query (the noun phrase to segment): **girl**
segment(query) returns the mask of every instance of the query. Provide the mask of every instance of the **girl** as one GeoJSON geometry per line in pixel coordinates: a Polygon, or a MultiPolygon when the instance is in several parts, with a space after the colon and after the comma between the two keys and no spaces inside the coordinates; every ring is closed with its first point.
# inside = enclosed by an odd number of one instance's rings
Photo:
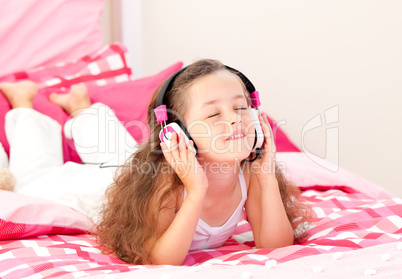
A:
{"type": "Polygon", "coordinates": [[[98,227],[98,237],[108,251],[114,251],[121,260],[137,264],[164,264],[181,265],[189,250],[219,247],[232,235],[245,210],[247,219],[251,226],[257,248],[275,248],[293,244],[294,238],[293,228],[309,218],[307,207],[298,198],[298,189],[286,181],[275,162],[275,147],[270,127],[266,115],[259,118],[264,133],[263,154],[259,159],[249,162],[244,159],[256,156],[250,152],[256,135],[249,110],[250,98],[245,85],[239,77],[236,71],[214,60],[200,60],[187,68],[177,76],[170,90],[166,94],[169,122],[180,120],[184,123],[191,137],[187,149],[182,134],[177,138],[173,132],[169,148],[159,137],[161,126],[155,121],[154,112],[162,85],[155,91],[148,108],[147,119],[151,134],[151,138],[138,149],[121,169],[113,184],[107,189],[107,203],[103,210],[102,220],[98,227]]]}

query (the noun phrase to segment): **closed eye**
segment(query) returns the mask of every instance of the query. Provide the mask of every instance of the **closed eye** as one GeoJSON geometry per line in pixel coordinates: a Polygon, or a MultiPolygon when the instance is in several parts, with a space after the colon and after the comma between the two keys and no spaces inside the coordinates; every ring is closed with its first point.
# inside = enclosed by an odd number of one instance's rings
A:
{"type": "Polygon", "coordinates": [[[215,114],[208,116],[208,118],[211,118],[216,116],[220,114],[219,113],[215,113],[215,114]]]}
{"type": "MultiPolygon", "coordinates": [[[[237,107],[239,108],[235,108],[235,110],[247,110],[247,108],[245,107],[237,107]]],[[[219,113],[215,113],[215,114],[210,115],[206,118],[211,118],[219,115],[219,113]]]]}

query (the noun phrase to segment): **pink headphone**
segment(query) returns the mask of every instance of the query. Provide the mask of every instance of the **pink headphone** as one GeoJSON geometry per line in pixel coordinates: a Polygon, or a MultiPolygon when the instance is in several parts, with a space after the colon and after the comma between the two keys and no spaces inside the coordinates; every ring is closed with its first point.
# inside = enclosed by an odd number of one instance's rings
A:
{"type": "MultiPolygon", "coordinates": [[[[160,140],[166,143],[169,148],[170,146],[171,133],[175,133],[178,135],[183,132],[186,145],[188,145],[190,139],[192,139],[184,124],[178,120],[167,124],[168,119],[166,105],[166,97],[169,93],[176,78],[189,67],[188,66],[178,71],[171,76],[170,76],[161,89],[156,103],[156,107],[154,110],[158,123],[161,124],[161,129],[159,136],[160,140]],[[164,125],[162,125],[163,121],[164,125]]],[[[258,158],[261,151],[260,149],[263,143],[264,136],[258,117],[261,113],[259,108],[261,104],[259,97],[259,93],[247,77],[239,71],[228,66],[225,65],[226,69],[240,77],[250,95],[251,103],[249,110],[252,117],[255,129],[255,139],[252,151],[256,151],[257,156],[252,160],[247,161],[253,161],[258,158]]],[[[194,147],[198,153],[198,150],[194,142],[194,147]]]]}

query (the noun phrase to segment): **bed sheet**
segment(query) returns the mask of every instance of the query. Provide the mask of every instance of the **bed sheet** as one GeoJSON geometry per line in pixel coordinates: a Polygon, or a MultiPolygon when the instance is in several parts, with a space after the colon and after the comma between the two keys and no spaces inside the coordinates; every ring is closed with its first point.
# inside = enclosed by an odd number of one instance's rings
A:
{"type": "Polygon", "coordinates": [[[325,191],[321,189],[311,189],[304,191],[302,195],[313,207],[315,217],[306,239],[291,246],[277,249],[255,249],[249,224],[245,220],[241,221],[233,236],[220,248],[190,252],[183,263],[184,267],[179,268],[170,266],[142,266],[126,264],[113,256],[101,254],[94,236],[87,233],[63,235],[40,235],[23,239],[0,241],[0,278],[48,278],[52,277],[71,278],[94,276],[117,278],[128,276],[145,275],[170,278],[185,277],[185,272],[190,272],[197,278],[218,270],[225,270],[224,277],[239,276],[240,270],[248,278],[256,278],[262,274],[275,276],[286,275],[291,270],[307,269],[310,274],[305,274],[308,277],[339,268],[345,269],[345,264],[355,261],[356,268],[348,271],[362,275],[372,273],[383,276],[393,276],[402,272],[402,198],[393,198],[376,200],[363,193],[347,193],[338,188],[325,191]],[[243,268],[229,268],[227,267],[243,266],[243,268]],[[355,252],[362,249],[366,251],[355,252]],[[282,267],[285,263],[287,268],[282,267]]]}

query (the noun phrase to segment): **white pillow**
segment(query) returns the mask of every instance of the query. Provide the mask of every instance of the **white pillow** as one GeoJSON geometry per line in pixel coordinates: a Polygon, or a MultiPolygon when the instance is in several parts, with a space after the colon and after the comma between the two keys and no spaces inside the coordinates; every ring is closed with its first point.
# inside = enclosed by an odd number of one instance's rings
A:
{"type": "Polygon", "coordinates": [[[0,143],[0,168],[8,168],[8,158],[6,153],[1,142],[0,143]]]}
{"type": "Polygon", "coordinates": [[[83,214],[78,212],[67,206],[55,203],[51,201],[19,194],[12,192],[0,190],[0,240],[25,238],[33,236],[49,234],[72,234],[89,232],[94,230],[93,224],[91,220],[83,214]]]}
{"type": "Polygon", "coordinates": [[[312,189],[319,189],[323,190],[338,189],[348,192],[360,192],[376,199],[385,199],[392,198],[395,196],[385,189],[352,172],[341,167],[337,168],[334,164],[319,157],[313,156],[308,157],[304,152],[277,152],[277,163],[285,172],[285,176],[297,186],[303,190],[312,189]],[[331,169],[339,169],[335,172],[331,171],[331,169]]]}

